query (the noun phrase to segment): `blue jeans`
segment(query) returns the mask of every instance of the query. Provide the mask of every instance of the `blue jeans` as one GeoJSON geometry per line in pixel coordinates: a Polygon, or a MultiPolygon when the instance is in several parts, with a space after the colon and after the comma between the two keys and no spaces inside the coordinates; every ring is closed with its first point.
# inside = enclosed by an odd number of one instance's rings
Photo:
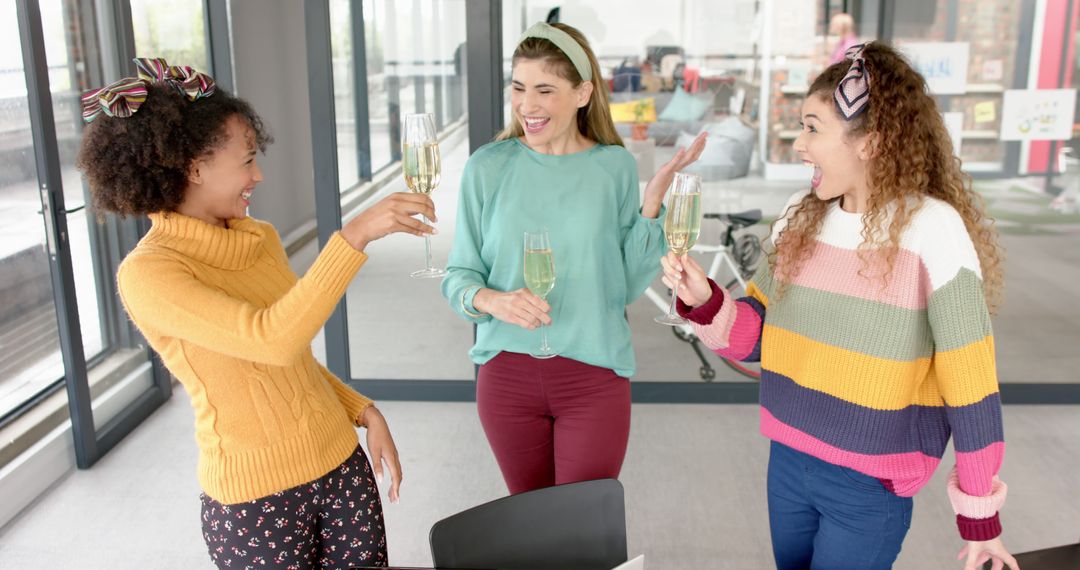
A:
{"type": "Polygon", "coordinates": [[[896,559],[911,522],[913,499],[900,497],[888,491],[879,480],[851,469],[829,463],[774,441],[771,445],[767,486],[771,536],[775,561],[780,570],[809,569],[889,569],[896,559]]]}

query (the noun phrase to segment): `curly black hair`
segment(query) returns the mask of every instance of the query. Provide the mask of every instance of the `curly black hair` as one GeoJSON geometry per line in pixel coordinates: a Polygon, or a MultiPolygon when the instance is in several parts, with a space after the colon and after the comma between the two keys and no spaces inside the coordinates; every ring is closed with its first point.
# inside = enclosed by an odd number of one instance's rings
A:
{"type": "Polygon", "coordinates": [[[249,103],[218,87],[212,95],[192,102],[169,85],[153,84],[148,87],[147,99],[135,113],[125,118],[98,115],[85,129],[76,163],[89,184],[95,208],[124,216],[176,210],[183,200],[189,169],[195,160],[208,156],[227,142],[226,122],[235,115],[248,123],[254,132],[256,145],[263,153],[273,139],[249,103]]]}

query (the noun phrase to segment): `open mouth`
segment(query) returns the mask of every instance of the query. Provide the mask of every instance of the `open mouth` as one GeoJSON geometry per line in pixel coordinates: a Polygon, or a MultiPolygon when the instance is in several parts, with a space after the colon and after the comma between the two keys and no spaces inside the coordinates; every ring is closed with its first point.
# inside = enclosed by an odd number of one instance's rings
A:
{"type": "Polygon", "coordinates": [[[250,200],[252,193],[253,192],[249,190],[241,193],[241,197],[245,203],[245,204],[250,205],[250,200]]]}
{"type": "Polygon", "coordinates": [[[523,116],[525,131],[530,134],[535,134],[541,132],[544,128],[550,122],[550,118],[539,118],[523,116]]]}
{"type": "Polygon", "coordinates": [[[822,171],[820,167],[816,164],[809,161],[803,161],[804,164],[813,168],[813,172],[811,182],[812,188],[816,189],[819,187],[822,179],[822,171]]]}

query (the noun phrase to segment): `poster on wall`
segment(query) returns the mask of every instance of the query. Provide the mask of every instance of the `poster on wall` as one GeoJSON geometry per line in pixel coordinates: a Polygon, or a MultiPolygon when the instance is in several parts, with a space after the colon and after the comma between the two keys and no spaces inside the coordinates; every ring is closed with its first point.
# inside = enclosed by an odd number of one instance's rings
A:
{"type": "Polygon", "coordinates": [[[1076,97],[1076,89],[1045,89],[1041,90],[1005,90],[1001,114],[1002,122],[1000,139],[1004,141],[1065,140],[1072,138],[1076,97]]]}
{"type": "Polygon", "coordinates": [[[906,55],[913,65],[926,78],[931,94],[948,95],[965,94],[967,87],[968,65],[970,48],[968,42],[926,42],[924,43],[904,43],[899,46],[902,52],[906,55]]]}

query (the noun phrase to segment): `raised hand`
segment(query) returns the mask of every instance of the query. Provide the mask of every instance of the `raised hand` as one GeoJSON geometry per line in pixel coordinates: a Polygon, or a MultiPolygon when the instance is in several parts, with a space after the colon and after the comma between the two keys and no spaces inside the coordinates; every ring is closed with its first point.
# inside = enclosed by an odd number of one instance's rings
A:
{"type": "Polygon", "coordinates": [[[658,215],[666,193],[672,182],[675,173],[692,164],[700,157],[705,146],[707,134],[703,132],[697,136],[688,148],[680,148],[672,159],[665,164],[660,169],[647,184],[643,201],[642,216],[655,219],[658,215]]]}
{"type": "Polygon", "coordinates": [[[428,195],[400,192],[387,196],[352,219],[341,230],[342,237],[358,250],[362,250],[371,242],[393,233],[408,233],[419,236],[432,235],[438,232],[435,228],[413,217],[417,214],[422,214],[432,221],[437,221],[434,210],[434,204],[428,195]]]}

